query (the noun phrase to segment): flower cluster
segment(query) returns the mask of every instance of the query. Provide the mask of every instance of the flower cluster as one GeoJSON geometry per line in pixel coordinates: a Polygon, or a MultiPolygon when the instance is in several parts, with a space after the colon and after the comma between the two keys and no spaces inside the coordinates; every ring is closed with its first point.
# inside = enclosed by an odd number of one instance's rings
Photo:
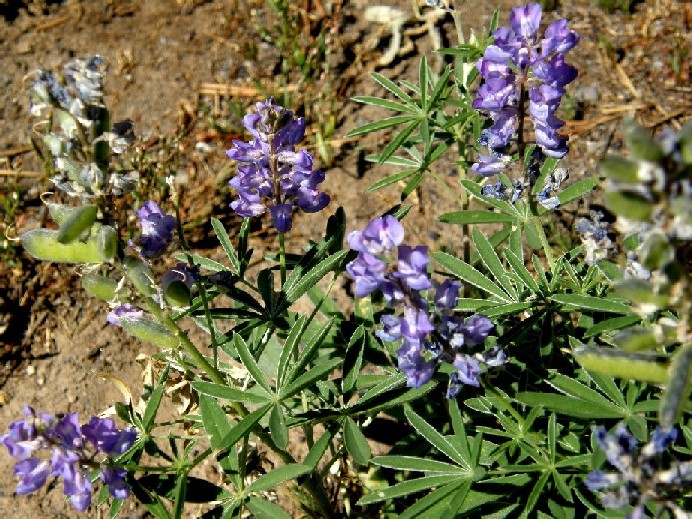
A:
{"type": "Polygon", "coordinates": [[[403,308],[400,316],[385,314],[381,319],[382,328],[376,334],[385,341],[403,341],[397,352],[399,369],[406,375],[408,387],[418,387],[430,380],[439,362],[447,362],[456,369],[450,375],[449,398],[456,397],[464,384],[478,386],[482,363],[487,367],[500,366],[505,360],[504,353],[496,348],[485,354],[469,355],[462,348],[482,345],[494,326],[483,315],[475,315],[465,320],[454,313],[459,297],[460,283],[447,279],[436,288],[432,309],[423,293],[434,286],[427,273],[428,258],[426,246],[403,246],[404,229],[395,217],[388,215],[371,221],[362,231],[351,232],[348,236],[349,247],[359,253],[357,258],[345,267],[354,280],[356,297],[363,297],[380,289],[387,303],[394,308],[403,308]]]}
{"type": "Polygon", "coordinates": [[[689,491],[692,474],[692,461],[663,464],[663,455],[667,448],[675,442],[678,433],[675,428],[664,430],[658,427],[654,432],[650,441],[639,450],[635,439],[624,424],[619,423],[613,436],[603,426],[593,428],[595,441],[604,453],[609,464],[616,468],[618,472],[605,472],[598,470],[590,472],[585,481],[586,486],[593,492],[602,492],[601,501],[606,508],[621,508],[625,506],[634,506],[633,511],[627,516],[633,519],[643,517],[645,504],[650,501],[661,504],[675,513],[675,517],[686,517],[685,513],[672,501],[689,491]]]}
{"type": "Polygon", "coordinates": [[[269,209],[274,225],[279,232],[288,232],[292,226],[292,209],[296,207],[306,212],[318,212],[331,201],[328,195],[318,191],[317,187],[325,179],[323,171],[313,169],[313,158],[306,150],[295,151],[295,146],[303,139],[305,132],[305,122],[303,118],[294,118],[293,113],[269,100],[263,103],[257,103],[257,112],[244,116],[243,125],[253,138],[250,142],[234,141],[232,148],[227,151],[228,157],[243,164],[238,167],[238,173],[228,184],[238,192],[238,199],[231,203],[231,208],[244,217],[260,216],[269,209]]]}
{"type": "Polygon", "coordinates": [[[173,232],[176,226],[176,221],[173,216],[165,214],[156,202],[149,200],[142,205],[136,212],[142,231],[141,235],[137,241],[137,244],[130,242],[130,246],[137,249],[142,257],[146,259],[154,259],[159,257],[166,249],[173,237],[173,232]]]}
{"type": "Polygon", "coordinates": [[[80,426],[77,413],[67,414],[59,419],[52,415],[44,413],[36,414],[33,408],[26,406],[23,420],[15,420],[9,425],[7,433],[0,437],[10,455],[17,460],[13,471],[19,479],[17,494],[28,494],[36,491],[45,484],[49,475],[63,479],[63,490],[74,508],[80,511],[86,510],[91,502],[92,483],[97,474],[112,496],[118,499],[126,499],[131,492],[125,481],[126,471],[114,463],[114,459],[128,451],[136,439],[136,432],[133,428],[119,430],[111,419],[92,417],[88,423],[80,426]],[[99,463],[95,458],[99,452],[107,457],[99,463]],[[40,451],[47,451],[49,455],[39,457],[40,451]]]}
{"type": "Polygon", "coordinates": [[[106,194],[120,195],[133,190],[139,177],[138,172],[120,168],[116,171],[108,168],[107,152],[122,154],[135,140],[132,121],[127,120],[114,123],[110,129],[109,114],[103,100],[103,87],[104,83],[103,60],[102,56],[92,56],[85,59],[75,59],[65,64],[61,80],[51,71],[40,69],[31,74],[32,83],[30,90],[32,115],[40,117],[49,109],[57,127],[41,135],[45,148],[52,158],[55,172],[51,179],[56,186],[71,196],[77,196],[85,199],[106,194]]]}
{"type": "Polygon", "coordinates": [[[480,175],[489,176],[502,171],[511,161],[508,148],[517,128],[522,131],[528,87],[529,115],[534,125],[536,142],[545,155],[560,158],[568,152],[566,138],[557,132],[565,123],[554,115],[565,92],[564,87],[576,78],[577,70],[564,62],[564,55],[578,43],[579,37],[575,32],[568,29],[566,20],[562,19],[549,25],[540,39],[538,34],[542,13],[540,4],[530,3],[525,6],[513,8],[510,15],[510,27],[500,27],[493,32],[494,43],[486,48],[483,58],[478,61],[477,67],[484,81],[472,106],[489,114],[494,124],[482,133],[479,143],[490,150],[490,155],[481,155],[471,169],[480,175]]]}

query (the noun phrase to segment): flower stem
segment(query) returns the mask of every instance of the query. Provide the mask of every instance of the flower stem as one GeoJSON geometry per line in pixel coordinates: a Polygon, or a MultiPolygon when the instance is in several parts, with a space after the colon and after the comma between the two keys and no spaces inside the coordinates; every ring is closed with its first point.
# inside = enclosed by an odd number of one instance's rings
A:
{"type": "Polygon", "coordinates": [[[286,281],[286,260],[285,241],[285,237],[284,233],[280,232],[278,233],[279,239],[279,252],[280,270],[281,287],[282,289],[286,281]]]}

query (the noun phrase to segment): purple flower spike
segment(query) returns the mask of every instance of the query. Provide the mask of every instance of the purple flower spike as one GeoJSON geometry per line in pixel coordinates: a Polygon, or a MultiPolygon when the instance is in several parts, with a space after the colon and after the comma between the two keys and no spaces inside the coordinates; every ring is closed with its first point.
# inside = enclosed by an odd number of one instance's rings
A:
{"type": "Polygon", "coordinates": [[[99,477],[108,488],[110,494],[117,499],[126,499],[130,493],[130,489],[124,479],[127,473],[124,469],[118,468],[113,468],[106,466],[102,466],[99,477]]]}
{"type": "Polygon", "coordinates": [[[237,191],[238,197],[229,206],[241,216],[248,217],[263,215],[269,208],[275,229],[284,234],[292,228],[292,209],[296,207],[308,213],[318,212],[328,205],[330,197],[318,190],[318,185],[324,181],[324,172],[317,170],[313,171],[313,158],[306,150],[296,151],[295,147],[305,136],[305,121],[301,118],[294,118],[293,113],[270,100],[256,105],[257,112],[243,117],[243,124],[254,139],[249,142],[233,141],[233,147],[226,152],[228,157],[241,163],[234,178],[228,184],[237,191]]]}
{"type": "Polygon", "coordinates": [[[484,176],[491,176],[501,171],[507,164],[498,158],[506,155],[517,128],[525,126],[518,119],[526,117],[526,95],[528,91],[530,101],[528,113],[535,126],[536,143],[545,155],[560,158],[568,152],[566,138],[558,134],[558,129],[565,124],[554,115],[565,92],[563,88],[577,77],[577,70],[564,62],[564,54],[573,48],[579,41],[579,35],[568,29],[566,20],[560,20],[548,26],[542,39],[538,35],[542,12],[539,3],[530,3],[525,6],[512,9],[510,16],[510,27],[500,27],[493,32],[494,43],[486,48],[483,57],[476,66],[484,81],[479,88],[472,105],[475,109],[485,112],[494,124],[483,131],[478,143],[490,149],[488,154],[479,156],[478,161],[470,170],[484,176]]]}
{"type": "Polygon", "coordinates": [[[143,204],[136,214],[139,219],[139,223],[142,229],[142,234],[138,240],[138,243],[141,247],[141,256],[147,259],[153,259],[158,257],[163,253],[173,237],[173,232],[176,226],[175,217],[165,214],[155,202],[149,200],[143,204]]]}

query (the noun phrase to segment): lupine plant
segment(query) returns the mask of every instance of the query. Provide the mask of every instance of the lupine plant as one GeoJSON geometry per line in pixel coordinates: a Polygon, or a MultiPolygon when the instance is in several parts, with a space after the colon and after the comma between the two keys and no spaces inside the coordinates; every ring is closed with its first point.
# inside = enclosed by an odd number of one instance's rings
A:
{"type": "Polygon", "coordinates": [[[433,174],[432,164],[448,153],[459,166],[459,209],[441,216],[440,221],[459,226],[470,245],[440,251],[405,241],[406,216],[413,206],[400,204],[348,234],[344,210],[328,208],[329,196],[318,188],[325,177],[301,144],[307,123],[271,99],[258,103],[242,121],[251,140],[234,142],[227,155],[236,168],[230,209],[244,220],[232,233],[213,217],[211,223],[227,259],[218,262],[196,254],[187,247],[174,187],[171,208],[150,199],[133,209],[140,232],[130,237],[113,222],[113,201],[138,181],[126,166],[132,127],[108,123],[100,58],[79,59],[67,65],[64,82],[45,70],[33,76],[34,113],[47,118],[40,137],[50,179],[76,203],[46,202],[58,229],[35,229],[21,236],[25,249],[37,259],[78,265],[86,293],[111,305],[103,320],[160,349],[149,362],[142,403],[134,404],[125,385],[111,374],[126,398],[113,406],[123,430],[111,418],[95,417],[81,427],[75,413],[59,418],[27,409],[24,418],[13,422],[2,440],[16,462],[17,494],[34,493],[53,475],[60,478],[74,508],[87,510],[94,481],[104,482],[98,505],[113,497],[110,514],[116,516],[130,492],[156,518],[184,517],[187,502],[208,503],[202,517],[337,517],[341,516],[458,517],[683,517],[690,508],[692,435],[690,422],[689,251],[692,221],[690,186],[692,126],[657,142],[635,124],[624,127],[632,158],[614,157],[605,160],[598,175],[570,181],[567,169],[557,164],[570,151],[557,114],[562,96],[577,73],[563,58],[580,40],[565,20],[553,21],[542,31],[542,8],[532,3],[511,10],[508,26],[500,26],[497,13],[488,30],[441,52],[455,61],[438,75],[421,59],[418,83],[396,84],[379,73],[372,76],[396,100],[362,96],[355,100],[399,112],[350,132],[354,136],[405,125],[373,160],[405,168],[375,185],[374,190],[407,179],[401,201],[433,174]],[[578,216],[569,247],[551,241],[544,228],[555,224],[557,213],[598,187],[617,224],[597,210],[578,216]],[[295,221],[329,209],[324,238],[290,254],[284,241],[295,221]],[[254,263],[249,232],[251,218],[262,218],[278,231],[276,251],[254,263]],[[184,395],[175,428],[157,417],[164,396],[184,395]],[[354,305],[340,308],[332,291],[338,283],[354,296],[354,305]],[[219,477],[206,482],[198,469],[204,460],[217,464],[219,477]],[[255,445],[269,453],[271,466],[254,463],[255,445]],[[182,321],[197,324],[204,338],[194,343],[182,321]],[[371,438],[387,444],[387,454],[372,457],[371,438]],[[292,498],[276,501],[283,484],[292,498]]]}

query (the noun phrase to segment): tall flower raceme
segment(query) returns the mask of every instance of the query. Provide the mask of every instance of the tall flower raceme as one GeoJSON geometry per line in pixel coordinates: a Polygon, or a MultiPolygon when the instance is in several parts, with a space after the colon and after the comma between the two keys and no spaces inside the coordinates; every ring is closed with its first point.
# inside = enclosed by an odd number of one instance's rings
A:
{"type": "Polygon", "coordinates": [[[525,6],[513,8],[510,15],[510,27],[500,27],[493,32],[494,43],[486,48],[483,57],[476,63],[483,81],[472,107],[489,115],[493,122],[492,126],[482,132],[479,143],[488,148],[489,154],[479,156],[478,161],[471,169],[476,173],[485,176],[491,176],[503,170],[511,163],[510,146],[517,130],[522,143],[527,101],[528,115],[534,126],[536,143],[542,154],[561,159],[568,151],[566,138],[557,132],[565,124],[555,114],[565,93],[565,86],[576,78],[577,70],[565,62],[564,55],[580,41],[578,34],[568,29],[566,19],[557,20],[547,27],[542,38],[538,34],[543,11],[538,3],[530,3],[525,6]]]}
{"type": "Polygon", "coordinates": [[[647,503],[654,503],[673,512],[674,517],[689,517],[674,501],[689,492],[692,487],[692,461],[679,461],[665,457],[666,451],[677,439],[678,431],[674,428],[667,429],[656,428],[649,442],[640,449],[637,448],[637,441],[624,424],[620,423],[613,434],[608,433],[605,427],[599,426],[593,428],[594,438],[597,444],[604,453],[609,464],[616,468],[618,472],[607,472],[596,470],[589,473],[585,481],[586,486],[592,491],[599,493],[604,507],[614,509],[632,505],[632,511],[627,516],[632,519],[644,518],[644,508],[647,503]]]}
{"type": "Polygon", "coordinates": [[[356,297],[364,297],[380,289],[388,305],[401,312],[397,315],[384,314],[381,319],[381,328],[376,333],[382,340],[402,343],[397,351],[398,367],[406,375],[408,387],[419,387],[431,379],[439,363],[444,362],[451,364],[455,369],[450,375],[450,382],[447,394],[449,398],[454,398],[465,384],[478,386],[482,367],[489,368],[505,363],[505,354],[497,347],[485,353],[469,354],[469,349],[483,344],[493,328],[492,322],[480,314],[465,319],[455,314],[461,284],[447,279],[436,287],[432,307],[424,294],[434,286],[427,272],[428,262],[427,247],[403,245],[404,229],[395,217],[388,215],[371,221],[362,231],[354,231],[348,235],[349,247],[359,253],[357,258],[345,267],[354,280],[356,297]]]}
{"type": "Polygon", "coordinates": [[[330,202],[330,196],[317,190],[324,179],[324,172],[313,169],[313,157],[305,150],[296,151],[295,147],[305,136],[305,122],[303,118],[295,118],[293,112],[276,104],[272,98],[264,102],[257,103],[257,112],[244,116],[243,125],[253,138],[250,142],[234,141],[232,148],[227,151],[228,157],[242,164],[238,169],[238,174],[228,182],[237,192],[239,198],[231,203],[231,208],[244,218],[262,215],[268,209],[272,217],[274,227],[281,233],[288,232],[292,226],[292,209],[296,207],[306,212],[318,212],[330,202]]]}
{"type": "Polygon", "coordinates": [[[88,423],[80,425],[77,413],[66,414],[59,419],[52,415],[44,413],[37,414],[31,407],[25,406],[24,419],[13,421],[9,426],[6,434],[0,436],[0,440],[6,447],[10,455],[17,460],[13,472],[18,478],[17,493],[21,495],[35,492],[44,485],[52,475],[63,480],[63,491],[75,509],[85,511],[91,503],[92,483],[97,476],[106,486],[110,494],[117,499],[126,499],[131,492],[125,480],[127,472],[115,462],[116,458],[129,450],[136,438],[136,430],[131,428],[119,430],[111,419],[92,417],[88,423]]]}

